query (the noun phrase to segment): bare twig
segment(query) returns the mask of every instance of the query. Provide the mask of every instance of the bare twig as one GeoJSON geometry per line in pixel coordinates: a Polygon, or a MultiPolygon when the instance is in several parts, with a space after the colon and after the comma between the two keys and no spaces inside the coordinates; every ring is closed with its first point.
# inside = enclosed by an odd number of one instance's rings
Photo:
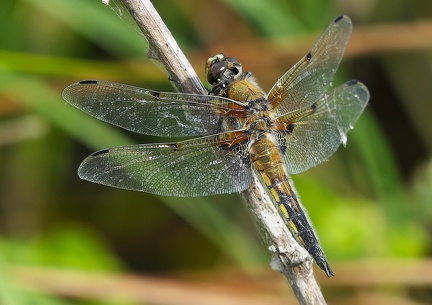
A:
{"type": "Polygon", "coordinates": [[[304,248],[299,245],[290,232],[284,222],[277,209],[273,204],[266,191],[258,180],[258,177],[254,176],[254,181],[250,188],[243,192],[242,196],[253,216],[256,223],[261,230],[261,234],[266,244],[269,245],[269,250],[273,252],[271,266],[273,270],[281,272],[287,279],[301,305],[302,304],[326,304],[324,298],[313,274],[312,263],[312,258],[304,248]]]}
{"type": "MultiPolygon", "coordinates": [[[[300,246],[290,233],[278,211],[256,177],[254,177],[254,182],[248,190],[244,191],[242,195],[257,224],[261,231],[265,242],[273,253],[272,268],[284,274],[293,289],[296,296],[301,304],[325,304],[325,300],[313,275],[311,257],[304,248],[300,246]]],[[[207,94],[202,84],[191,66],[149,0],[122,0],[150,43],[150,58],[157,60],[164,66],[170,75],[170,79],[174,80],[178,90],[182,92],[207,94]]]]}
{"type": "Polygon", "coordinates": [[[188,61],[150,1],[123,0],[123,2],[148,41],[150,46],[148,57],[161,63],[165,68],[169,75],[170,80],[173,81],[177,89],[181,92],[207,94],[205,88],[199,79],[191,65],[188,61]]]}

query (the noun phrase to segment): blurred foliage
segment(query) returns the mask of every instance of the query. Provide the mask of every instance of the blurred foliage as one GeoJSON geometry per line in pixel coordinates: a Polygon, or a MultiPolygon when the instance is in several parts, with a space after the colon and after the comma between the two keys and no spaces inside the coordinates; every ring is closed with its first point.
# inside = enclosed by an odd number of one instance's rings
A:
{"type": "MultiPolygon", "coordinates": [[[[144,272],[169,272],[202,268],[239,267],[251,273],[252,267],[268,265],[269,256],[237,195],[184,199],[162,197],[108,188],[79,180],[75,172],[81,160],[92,151],[106,147],[161,140],[128,133],[89,117],[66,104],[61,98],[62,87],[81,78],[101,78],[162,90],[172,90],[166,77],[144,58],[148,47],[129,19],[115,5],[106,6],[97,0],[2,0],[0,7],[0,133],[0,269],[14,264],[118,272],[125,269],[144,272]]],[[[432,70],[430,49],[400,53],[396,50],[390,54],[368,55],[344,61],[338,75],[338,82],[352,78],[361,79],[371,90],[370,106],[348,137],[348,148],[341,149],[326,163],[293,178],[330,261],[376,258],[419,258],[431,254],[432,200],[432,123],[430,119],[432,70]]],[[[350,14],[356,26],[432,19],[431,1],[314,1],[310,0],[232,1],[153,1],[160,14],[184,50],[192,57],[211,48],[212,40],[222,45],[226,41],[270,42],[322,32],[333,18],[343,13],[350,14]]],[[[0,272],[0,303],[5,304],[28,304],[30,297],[34,304],[66,304],[70,302],[27,292],[7,277],[8,272],[0,272]]],[[[252,72],[265,84],[273,82],[289,67],[288,63],[281,63],[280,75],[262,75],[259,70],[252,72]]],[[[251,51],[254,61],[260,61],[263,55],[251,51]]],[[[222,50],[225,54],[236,53],[229,48],[222,50]]],[[[203,76],[201,63],[196,70],[203,76]]],[[[233,54],[241,60],[241,54],[233,54]]]]}

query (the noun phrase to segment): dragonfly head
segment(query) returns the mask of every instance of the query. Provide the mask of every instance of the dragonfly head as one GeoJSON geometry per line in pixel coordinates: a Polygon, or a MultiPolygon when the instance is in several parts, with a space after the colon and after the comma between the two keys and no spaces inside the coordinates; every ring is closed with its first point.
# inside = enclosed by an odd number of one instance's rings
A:
{"type": "Polygon", "coordinates": [[[235,58],[231,57],[226,57],[222,54],[218,54],[209,58],[206,63],[205,71],[208,82],[215,87],[224,87],[226,83],[230,82],[242,75],[242,66],[239,61],[235,58]]]}

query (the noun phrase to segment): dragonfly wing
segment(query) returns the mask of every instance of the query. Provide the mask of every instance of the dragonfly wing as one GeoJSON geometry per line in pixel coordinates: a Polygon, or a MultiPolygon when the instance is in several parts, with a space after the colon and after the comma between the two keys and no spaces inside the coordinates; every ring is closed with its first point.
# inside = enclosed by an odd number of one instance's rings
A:
{"type": "Polygon", "coordinates": [[[327,160],[337,149],[341,143],[346,144],[346,133],[353,128],[353,126],[366,106],[369,99],[369,93],[366,87],[362,83],[355,81],[349,81],[325,95],[310,107],[307,107],[294,113],[282,116],[276,119],[276,123],[280,126],[285,126],[276,134],[279,140],[280,150],[283,152],[285,164],[289,172],[293,174],[302,172],[327,160]]]}
{"type": "Polygon", "coordinates": [[[232,117],[246,115],[246,110],[239,103],[220,97],[204,95],[159,92],[112,82],[102,81],[81,81],[68,86],[63,92],[62,96],[69,103],[83,111],[99,119],[132,131],[139,133],[158,136],[175,137],[205,135],[222,132],[223,115],[232,117]]]}
{"type": "Polygon", "coordinates": [[[83,161],[79,168],[78,173],[81,178],[97,183],[120,188],[147,192],[161,195],[183,197],[190,197],[239,192],[247,188],[251,184],[249,155],[246,150],[247,133],[242,131],[235,131],[174,143],[150,144],[127,146],[101,150],[92,154],[83,161]]]}
{"type": "Polygon", "coordinates": [[[327,90],[331,83],[342,58],[352,30],[352,23],[348,16],[340,16],[333,21],[322,34],[307,55],[303,58],[279,79],[270,91],[268,95],[268,99],[278,115],[282,115],[310,105],[319,99],[327,90]]]}

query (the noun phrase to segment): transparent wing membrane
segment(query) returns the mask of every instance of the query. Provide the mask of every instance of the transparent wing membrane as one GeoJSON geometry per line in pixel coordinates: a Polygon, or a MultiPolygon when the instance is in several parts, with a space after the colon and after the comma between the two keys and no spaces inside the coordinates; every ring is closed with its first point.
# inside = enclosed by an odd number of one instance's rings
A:
{"type": "Polygon", "coordinates": [[[346,16],[341,16],[333,21],[330,25],[319,38],[307,55],[303,58],[279,79],[270,91],[268,95],[268,99],[271,105],[275,106],[275,111],[279,116],[309,106],[323,96],[331,83],[342,58],[352,30],[352,24],[350,19],[346,16]]]}
{"type": "Polygon", "coordinates": [[[173,137],[205,135],[222,132],[222,117],[227,116],[246,116],[246,110],[237,102],[215,96],[161,92],[105,81],[82,81],[68,86],[63,92],[63,98],[69,103],[83,111],[99,119],[134,132],[156,136],[173,137]]]}
{"type": "Polygon", "coordinates": [[[279,132],[277,136],[287,169],[292,174],[300,173],[325,161],[337,150],[341,143],[345,144],[347,131],[351,130],[366,106],[369,99],[369,93],[366,87],[362,83],[355,81],[349,81],[325,95],[315,103],[310,106],[291,114],[286,115],[279,117],[276,121],[285,126],[289,126],[287,130],[279,132]]]}
{"type": "Polygon", "coordinates": [[[251,182],[246,146],[240,143],[230,146],[228,145],[247,139],[241,132],[216,135],[174,143],[149,144],[118,147],[102,150],[91,155],[82,162],[79,169],[79,177],[94,182],[110,186],[168,196],[190,197],[239,192],[247,188],[251,182]]]}

